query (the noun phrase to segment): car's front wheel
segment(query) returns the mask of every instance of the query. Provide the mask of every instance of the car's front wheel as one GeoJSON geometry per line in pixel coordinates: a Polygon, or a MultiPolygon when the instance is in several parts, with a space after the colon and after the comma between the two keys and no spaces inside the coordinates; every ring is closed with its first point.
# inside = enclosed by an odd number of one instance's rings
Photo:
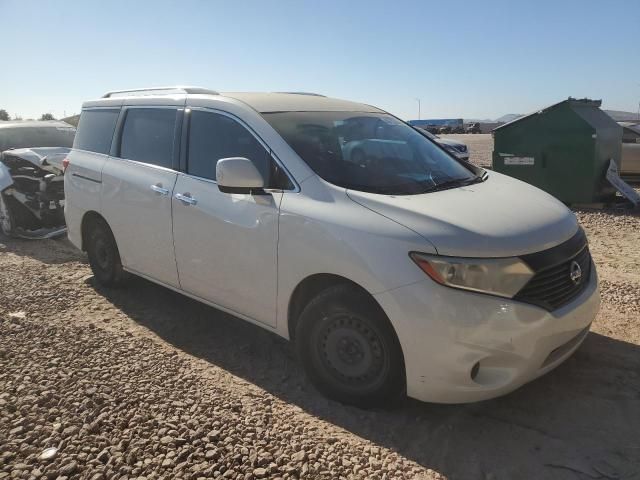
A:
{"type": "Polygon", "coordinates": [[[98,283],[107,287],[117,287],[123,284],[127,278],[127,274],[123,269],[117,245],[114,237],[107,223],[100,218],[92,219],[88,227],[85,239],[87,252],[90,266],[95,277],[98,283]]]}
{"type": "Polygon", "coordinates": [[[400,344],[390,323],[382,310],[368,294],[351,285],[339,285],[325,290],[313,299],[304,309],[297,324],[295,337],[296,349],[309,378],[316,388],[332,399],[362,407],[384,406],[401,398],[405,391],[404,363],[400,344]]]}

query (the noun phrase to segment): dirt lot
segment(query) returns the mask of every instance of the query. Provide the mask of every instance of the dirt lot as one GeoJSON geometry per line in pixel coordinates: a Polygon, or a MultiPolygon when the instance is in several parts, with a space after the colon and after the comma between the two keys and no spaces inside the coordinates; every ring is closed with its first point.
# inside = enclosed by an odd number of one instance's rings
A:
{"type": "Polygon", "coordinates": [[[470,157],[470,161],[476,164],[484,167],[491,166],[491,159],[493,147],[493,140],[490,134],[452,134],[450,135],[442,135],[443,138],[449,138],[464,143],[469,147],[470,157]]]}
{"type": "MultiPolygon", "coordinates": [[[[65,240],[33,242],[0,238],[0,478],[181,479],[210,478],[307,478],[592,479],[636,479],[640,477],[640,222],[639,214],[582,211],[577,213],[587,231],[602,283],[603,306],[590,334],[578,352],[557,370],[505,397],[472,405],[452,406],[425,404],[410,400],[390,410],[363,411],[323,399],[305,379],[288,344],[274,335],[139,278],[122,290],[104,290],[95,286],[85,258],[65,240]],[[47,446],[59,448],[52,460],[38,458],[47,446]]],[[[473,159],[485,158],[491,148],[489,135],[468,136],[473,159]]]]}

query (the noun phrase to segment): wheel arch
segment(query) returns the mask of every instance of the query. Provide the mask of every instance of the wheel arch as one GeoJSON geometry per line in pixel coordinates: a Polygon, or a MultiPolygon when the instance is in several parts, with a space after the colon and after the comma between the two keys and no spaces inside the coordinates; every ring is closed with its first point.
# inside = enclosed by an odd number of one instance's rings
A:
{"type": "Polygon", "coordinates": [[[93,210],[90,210],[84,213],[81,223],[81,250],[86,252],[86,241],[89,229],[96,221],[103,221],[108,227],[108,223],[104,217],[99,213],[93,210]]]}
{"type": "Polygon", "coordinates": [[[300,281],[295,288],[289,300],[288,306],[287,317],[289,338],[293,341],[295,340],[295,331],[299,317],[306,305],[321,292],[329,288],[339,285],[347,285],[351,286],[365,294],[377,307],[383,314],[398,339],[395,328],[382,307],[368,290],[352,280],[340,275],[329,273],[317,273],[309,276],[300,281]]]}

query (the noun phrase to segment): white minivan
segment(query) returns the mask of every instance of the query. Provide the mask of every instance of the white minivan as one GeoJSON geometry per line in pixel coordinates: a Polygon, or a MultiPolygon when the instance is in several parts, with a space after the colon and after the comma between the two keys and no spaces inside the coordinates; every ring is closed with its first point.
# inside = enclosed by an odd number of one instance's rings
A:
{"type": "Polygon", "coordinates": [[[96,280],[104,286],[120,286],[131,272],[261,326],[295,342],[300,360],[314,386],[333,399],[361,406],[381,405],[405,394],[422,401],[452,403],[477,401],[505,394],[558,366],[580,346],[599,308],[598,281],[585,236],[574,215],[559,201],[530,185],[457,159],[416,129],[377,107],[306,93],[221,93],[192,86],[110,92],[97,100],[84,103],[74,146],[65,163],[66,218],[70,240],[87,253],[96,280]]]}

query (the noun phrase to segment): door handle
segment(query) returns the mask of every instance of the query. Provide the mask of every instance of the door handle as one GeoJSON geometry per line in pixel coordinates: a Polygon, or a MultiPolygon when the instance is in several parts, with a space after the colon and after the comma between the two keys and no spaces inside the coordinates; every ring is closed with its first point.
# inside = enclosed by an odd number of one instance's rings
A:
{"type": "Polygon", "coordinates": [[[150,187],[153,191],[161,195],[165,196],[169,194],[169,190],[164,188],[163,188],[161,183],[157,183],[159,184],[151,185],[150,187]]]}
{"type": "Polygon", "coordinates": [[[192,205],[198,204],[196,199],[192,197],[187,193],[183,194],[177,193],[174,197],[179,200],[185,204],[192,205]]]}

